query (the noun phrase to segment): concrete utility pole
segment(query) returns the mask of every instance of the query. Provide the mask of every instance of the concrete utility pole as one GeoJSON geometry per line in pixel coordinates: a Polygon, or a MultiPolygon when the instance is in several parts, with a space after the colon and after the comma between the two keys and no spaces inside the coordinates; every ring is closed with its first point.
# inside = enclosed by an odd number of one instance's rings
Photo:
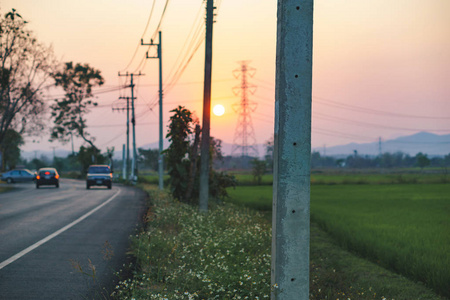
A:
{"type": "Polygon", "coordinates": [[[278,0],[277,39],[276,74],[275,128],[273,204],[272,243],[272,277],[271,282],[274,287],[272,294],[272,299],[282,300],[287,299],[309,299],[309,254],[310,232],[310,166],[311,144],[311,100],[312,80],[313,0],[278,0]]]}
{"type": "Polygon", "coordinates": [[[70,132],[71,136],[71,144],[72,148],[71,146],[72,150],[72,155],[74,155],[74,147],[73,138],[73,134],[74,133],[70,132]]]}
{"type": "Polygon", "coordinates": [[[127,101],[126,108],[118,107],[120,108],[112,108],[113,111],[118,110],[118,111],[125,110],[126,110],[127,116],[127,120],[126,124],[127,128],[126,133],[126,158],[125,155],[125,149],[122,151],[124,152],[123,159],[123,179],[125,180],[130,179],[129,176],[129,153],[129,124],[129,118],[130,114],[129,113],[130,109],[129,104],[130,97],[119,97],[119,99],[126,99],[127,101]]]}
{"type": "Polygon", "coordinates": [[[208,212],[209,184],[209,169],[210,125],[211,101],[211,85],[212,63],[212,53],[213,19],[213,10],[214,12],[213,0],[207,0],[206,11],[206,28],[205,51],[205,61],[203,107],[203,124],[202,128],[201,151],[200,176],[199,208],[200,211],[204,212],[208,212]]]}
{"type": "Polygon", "coordinates": [[[379,155],[381,158],[382,154],[382,140],[380,136],[379,139],[379,146],[378,144],[379,148],[379,155]]]}
{"type": "Polygon", "coordinates": [[[144,44],[142,39],[141,41],[141,45],[153,46],[153,45],[157,46],[157,56],[148,56],[148,51],[145,58],[159,58],[159,152],[158,163],[159,185],[159,190],[163,190],[164,186],[163,181],[163,176],[164,168],[163,164],[164,158],[162,153],[163,149],[163,102],[162,66],[162,35],[160,30],[159,33],[159,44],[154,44],[152,39],[150,44],[144,44]]]}
{"type": "Polygon", "coordinates": [[[133,82],[133,72],[129,75],[131,76],[130,85],[131,89],[132,109],[132,119],[133,139],[133,157],[132,161],[131,178],[132,181],[136,181],[135,175],[136,177],[137,175],[137,165],[136,158],[137,160],[136,146],[135,125],[135,120],[134,95],[134,86],[135,86],[133,82]]]}
{"type": "Polygon", "coordinates": [[[123,180],[126,180],[126,165],[125,156],[126,158],[125,149],[125,144],[123,144],[122,157],[123,165],[122,176],[123,180]]]}
{"type": "Polygon", "coordinates": [[[127,114],[127,121],[126,125],[127,127],[126,132],[127,136],[126,147],[126,160],[125,164],[126,172],[126,176],[127,180],[130,180],[129,174],[130,174],[129,170],[130,166],[129,161],[130,163],[130,140],[129,136],[130,130],[129,131],[130,119],[130,115],[129,110],[130,112],[129,101],[129,97],[126,98],[127,102],[126,110],[127,114]]]}
{"type": "Polygon", "coordinates": [[[52,146],[51,148],[53,149],[53,162],[55,162],[55,151],[56,147],[52,146]]]}
{"type": "Polygon", "coordinates": [[[124,75],[119,72],[119,76],[126,76],[130,75],[130,79],[131,97],[131,102],[132,118],[131,123],[132,121],[133,137],[133,155],[131,173],[131,180],[136,182],[137,178],[137,156],[136,145],[135,124],[135,117],[134,100],[136,99],[134,96],[134,90],[135,84],[134,86],[133,80],[134,76],[144,76],[144,74],[138,73],[139,74],[134,74],[132,73],[128,74],[128,72],[124,75]]]}

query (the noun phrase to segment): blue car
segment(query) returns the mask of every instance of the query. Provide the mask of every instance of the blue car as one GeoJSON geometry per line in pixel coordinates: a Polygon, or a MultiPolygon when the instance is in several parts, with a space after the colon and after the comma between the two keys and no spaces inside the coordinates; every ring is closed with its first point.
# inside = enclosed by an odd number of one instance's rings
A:
{"type": "Polygon", "coordinates": [[[92,186],[105,186],[109,189],[113,188],[112,187],[112,172],[109,166],[107,165],[91,165],[88,169],[86,180],[86,188],[88,189],[92,186]]]}
{"type": "Polygon", "coordinates": [[[6,181],[8,184],[12,183],[27,182],[31,182],[35,180],[35,174],[30,171],[26,169],[15,169],[2,174],[1,179],[2,181],[6,181]]]}

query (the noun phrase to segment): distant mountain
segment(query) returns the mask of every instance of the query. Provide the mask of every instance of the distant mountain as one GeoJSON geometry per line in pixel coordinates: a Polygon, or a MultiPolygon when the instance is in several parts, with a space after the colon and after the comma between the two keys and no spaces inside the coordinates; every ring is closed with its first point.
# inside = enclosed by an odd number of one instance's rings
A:
{"type": "MultiPolygon", "coordinates": [[[[384,152],[394,153],[399,151],[413,156],[420,152],[427,154],[430,156],[442,156],[450,153],[450,134],[446,135],[438,135],[426,132],[420,132],[409,136],[405,136],[394,139],[383,141],[381,141],[381,152],[386,153],[384,152]]],[[[375,156],[379,154],[379,142],[374,142],[370,143],[352,143],[344,145],[335,146],[326,148],[326,156],[347,156],[353,154],[356,149],[359,155],[368,155],[375,156]]],[[[321,147],[312,149],[323,154],[324,149],[321,147]]]]}
{"type": "MultiPolygon", "coordinates": [[[[413,156],[420,152],[427,154],[431,157],[434,156],[442,156],[450,153],[450,134],[446,135],[438,135],[426,132],[421,132],[408,136],[404,136],[394,139],[383,141],[381,143],[381,150],[384,154],[385,152],[394,153],[399,151],[413,156]]],[[[326,148],[326,156],[341,156],[345,157],[353,154],[355,149],[359,155],[366,155],[375,156],[379,154],[379,142],[373,142],[371,143],[351,143],[344,145],[340,145],[326,148]]],[[[43,156],[53,159],[53,151],[29,151],[27,152],[22,152],[21,156],[29,160],[43,156]]],[[[222,142],[222,151],[225,156],[232,155],[233,144],[222,142]]],[[[260,158],[264,157],[266,150],[265,144],[257,144],[256,147],[260,158]]],[[[155,142],[140,146],[140,148],[149,149],[159,149],[159,142],[155,142]]],[[[63,150],[56,150],[54,154],[58,157],[67,157],[71,151],[63,150]]],[[[115,151],[114,159],[122,159],[122,151],[115,151]]],[[[311,149],[323,154],[323,146],[311,149]]],[[[169,141],[165,139],[163,145],[165,150],[169,145],[169,141]]],[[[241,154],[238,152],[233,154],[237,156],[241,154]]]]}

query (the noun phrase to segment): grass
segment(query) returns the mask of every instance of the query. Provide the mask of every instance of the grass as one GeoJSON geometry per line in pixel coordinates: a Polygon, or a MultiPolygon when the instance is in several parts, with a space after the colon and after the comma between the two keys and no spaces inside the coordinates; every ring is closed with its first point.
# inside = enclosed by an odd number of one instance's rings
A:
{"type": "MultiPolygon", "coordinates": [[[[142,185],[149,192],[153,201],[147,216],[147,230],[132,238],[132,252],[136,257],[140,267],[135,270],[134,277],[121,281],[116,288],[113,297],[122,299],[268,299],[271,291],[270,276],[271,226],[270,217],[250,209],[227,204],[222,206],[213,206],[207,215],[199,213],[196,208],[174,201],[164,193],[158,192],[155,185],[142,185]]],[[[312,223],[311,231],[310,299],[395,299],[399,300],[414,299],[442,299],[427,288],[341,249],[334,240],[317,225],[312,223]]]]}
{"type": "MultiPolygon", "coordinates": [[[[138,178],[138,182],[157,185],[159,184],[159,175],[157,174],[152,173],[150,174],[142,175],[141,173],[138,178]]],[[[164,175],[163,177],[164,185],[167,185],[169,177],[169,175],[164,175]]]]}
{"type": "MultiPolygon", "coordinates": [[[[239,186],[253,186],[256,184],[256,180],[252,174],[236,173],[230,172],[230,174],[234,176],[237,180],[239,186]]],[[[262,177],[261,185],[272,185],[273,181],[273,175],[269,174],[264,174],[262,177]]]]}
{"type": "MultiPolygon", "coordinates": [[[[410,185],[402,184],[380,185],[345,185],[311,185],[311,220],[317,223],[337,241],[338,245],[389,269],[425,283],[438,292],[449,297],[450,267],[450,233],[449,218],[450,206],[449,202],[450,184],[430,184],[410,185]]],[[[272,186],[266,186],[253,187],[247,186],[240,186],[235,189],[229,189],[230,201],[236,204],[261,210],[271,211],[272,206],[272,186]]]]}
{"type": "Polygon", "coordinates": [[[395,173],[397,172],[382,174],[384,173],[372,173],[372,174],[352,172],[353,173],[324,173],[326,174],[317,173],[311,175],[311,184],[314,185],[318,184],[321,185],[364,184],[418,184],[441,183],[450,183],[450,176],[444,173],[422,173],[418,172],[410,173],[395,173]]]}
{"type": "Polygon", "coordinates": [[[445,296],[450,297],[450,237],[450,205],[449,201],[450,185],[438,184],[404,185],[395,184],[370,186],[350,185],[312,187],[311,198],[311,219],[318,224],[338,240],[339,245],[394,271],[401,273],[410,278],[423,282],[445,296]]]}
{"type": "Polygon", "coordinates": [[[265,186],[239,186],[235,188],[228,188],[227,190],[229,197],[227,200],[227,202],[261,211],[272,211],[272,186],[265,186]]]}
{"type": "MultiPolygon", "coordinates": [[[[410,169],[406,170],[402,169],[375,169],[370,171],[353,169],[349,170],[340,169],[336,169],[331,171],[316,170],[311,173],[311,185],[331,185],[354,184],[418,184],[441,183],[450,183],[450,175],[446,174],[443,169],[426,169],[424,172],[419,169],[410,169]]],[[[236,178],[239,186],[256,186],[256,181],[251,173],[235,172],[228,172],[236,178]]],[[[157,172],[142,172],[139,176],[139,181],[144,183],[157,184],[159,179],[157,172]]],[[[273,185],[273,174],[264,174],[262,178],[261,186],[273,185]]],[[[167,182],[169,175],[164,175],[164,181],[167,182]]]]}
{"type": "Polygon", "coordinates": [[[443,299],[427,288],[423,285],[410,280],[400,275],[385,269],[376,264],[364,259],[344,250],[337,245],[335,240],[326,233],[315,223],[311,223],[310,256],[310,299],[391,299],[402,300],[425,299],[443,299]]]}

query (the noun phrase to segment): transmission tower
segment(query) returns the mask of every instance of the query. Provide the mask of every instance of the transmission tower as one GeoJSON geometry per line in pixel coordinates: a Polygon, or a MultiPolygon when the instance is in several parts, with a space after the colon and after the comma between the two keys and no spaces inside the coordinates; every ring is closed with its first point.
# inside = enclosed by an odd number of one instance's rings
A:
{"type": "Polygon", "coordinates": [[[248,61],[240,61],[241,67],[233,71],[233,75],[238,79],[241,78],[241,85],[233,88],[233,91],[236,96],[240,95],[241,99],[239,103],[233,104],[233,109],[238,115],[238,120],[234,136],[232,154],[234,154],[240,151],[242,157],[252,155],[258,157],[258,152],[256,146],[256,142],[255,135],[252,123],[251,112],[256,111],[257,103],[249,100],[249,94],[253,95],[256,90],[256,86],[248,83],[246,76],[253,77],[255,73],[255,69],[248,66],[248,61]]]}

